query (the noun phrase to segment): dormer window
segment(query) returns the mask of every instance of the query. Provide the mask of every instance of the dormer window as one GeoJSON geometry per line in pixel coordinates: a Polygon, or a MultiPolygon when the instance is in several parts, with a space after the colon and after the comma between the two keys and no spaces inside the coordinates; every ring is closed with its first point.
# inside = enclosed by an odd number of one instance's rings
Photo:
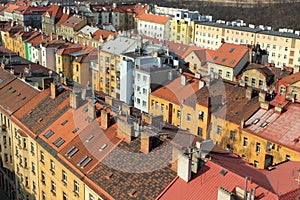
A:
{"type": "Polygon", "coordinates": [[[280,94],[285,94],[286,92],[286,87],[282,86],[280,88],[280,94]]]}

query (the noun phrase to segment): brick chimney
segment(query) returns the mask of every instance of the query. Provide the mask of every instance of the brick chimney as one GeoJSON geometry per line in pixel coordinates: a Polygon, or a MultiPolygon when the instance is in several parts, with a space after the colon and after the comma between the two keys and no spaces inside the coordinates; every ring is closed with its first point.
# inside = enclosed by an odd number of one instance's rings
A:
{"type": "Polygon", "coordinates": [[[105,103],[110,104],[108,105],[112,105],[112,102],[113,98],[109,96],[105,96],[105,103]]]}
{"type": "Polygon", "coordinates": [[[129,122],[125,121],[121,119],[118,119],[117,121],[117,125],[118,129],[117,136],[118,138],[123,139],[128,143],[130,143],[132,139],[132,134],[133,136],[134,132],[133,124],[129,122]]]}
{"type": "Polygon", "coordinates": [[[266,93],[264,92],[260,92],[259,95],[259,102],[265,102],[266,98],[266,93]]]}
{"type": "Polygon", "coordinates": [[[152,141],[151,134],[149,132],[145,131],[144,130],[141,134],[141,147],[140,151],[146,154],[150,152],[152,148],[152,143],[151,139],[152,141]]]}
{"type": "Polygon", "coordinates": [[[249,87],[246,89],[246,92],[245,96],[247,99],[251,99],[253,94],[253,89],[249,87]]]}
{"type": "Polygon", "coordinates": [[[105,110],[101,110],[101,126],[103,129],[107,129],[109,127],[110,117],[110,113],[105,110]]]}
{"type": "Polygon", "coordinates": [[[51,94],[51,98],[54,99],[56,98],[58,94],[57,91],[57,84],[51,83],[50,86],[51,94]]]}
{"type": "Polygon", "coordinates": [[[70,95],[70,107],[75,110],[81,106],[83,102],[81,99],[81,94],[80,92],[74,93],[76,92],[71,92],[70,95]]]}
{"type": "Polygon", "coordinates": [[[182,152],[181,151],[179,155],[178,153],[178,164],[177,175],[186,182],[189,182],[191,178],[192,173],[191,169],[192,165],[192,159],[187,155],[182,152]]]}
{"type": "Polygon", "coordinates": [[[94,120],[96,117],[96,112],[95,105],[94,101],[92,101],[88,103],[88,117],[90,120],[94,120]]]}
{"type": "Polygon", "coordinates": [[[53,82],[53,78],[43,78],[42,81],[42,86],[43,90],[44,90],[50,87],[52,82],[53,82]]]}

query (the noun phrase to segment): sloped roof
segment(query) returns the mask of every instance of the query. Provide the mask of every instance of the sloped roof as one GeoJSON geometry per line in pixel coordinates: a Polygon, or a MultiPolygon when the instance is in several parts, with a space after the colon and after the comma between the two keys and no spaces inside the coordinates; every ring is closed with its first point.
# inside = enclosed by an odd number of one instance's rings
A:
{"type": "Polygon", "coordinates": [[[249,51],[247,46],[240,45],[228,43],[223,43],[215,52],[215,54],[212,62],[217,64],[233,68],[237,66],[237,65],[241,60],[247,53],[249,51]]]}
{"type": "Polygon", "coordinates": [[[82,21],[84,20],[80,18],[75,16],[71,16],[71,17],[61,24],[61,25],[66,26],[72,28],[73,28],[77,25],[82,21]]]}
{"type": "Polygon", "coordinates": [[[50,13],[48,14],[52,17],[50,18],[61,18],[63,13],[63,8],[58,5],[54,4],[56,5],[51,5],[49,9],[47,9],[47,11],[42,15],[45,16],[47,12],[48,13],[50,13]]]}
{"type": "Polygon", "coordinates": [[[280,81],[287,84],[292,84],[296,82],[300,81],[300,72],[299,72],[283,77],[280,81]]]}
{"type": "Polygon", "coordinates": [[[142,14],[138,16],[138,19],[142,21],[144,21],[160,24],[165,24],[169,21],[169,17],[167,16],[163,16],[152,14],[142,14]]]}

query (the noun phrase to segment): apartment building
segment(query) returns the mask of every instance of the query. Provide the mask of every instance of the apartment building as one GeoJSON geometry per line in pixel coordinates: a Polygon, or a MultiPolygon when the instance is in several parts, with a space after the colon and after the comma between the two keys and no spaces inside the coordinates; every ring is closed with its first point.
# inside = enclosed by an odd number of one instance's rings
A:
{"type": "Polygon", "coordinates": [[[249,53],[249,49],[247,46],[231,44],[227,43],[223,43],[215,52],[214,56],[211,61],[208,62],[208,74],[209,74],[211,78],[220,78],[232,81],[235,81],[237,77],[246,66],[250,59],[249,53]]]}
{"type": "Polygon", "coordinates": [[[42,15],[42,31],[47,34],[50,35],[56,33],[56,24],[62,16],[64,12],[65,13],[66,13],[66,9],[64,6],[64,8],[58,5],[51,5],[47,11],[42,15]]]}
{"type": "Polygon", "coordinates": [[[171,23],[171,27],[170,40],[176,42],[185,44],[189,45],[189,44],[193,43],[195,30],[194,31],[195,24],[195,20],[199,20],[200,18],[200,13],[198,12],[192,12],[188,11],[184,12],[185,11],[175,12],[175,17],[173,17],[171,23]]]}
{"type": "Polygon", "coordinates": [[[141,14],[143,15],[139,15],[137,19],[137,28],[138,34],[143,35],[162,40],[168,40],[170,37],[170,17],[168,16],[163,16],[151,14],[141,14]]]}
{"type": "Polygon", "coordinates": [[[80,29],[86,25],[86,21],[77,16],[74,15],[72,16],[61,24],[59,32],[57,32],[57,34],[62,35],[69,40],[74,38],[75,33],[80,30],[80,29]]]}
{"type": "Polygon", "coordinates": [[[266,62],[273,63],[277,67],[283,68],[283,66],[292,67],[299,65],[299,51],[297,50],[300,43],[299,41],[300,37],[297,31],[289,31],[285,29],[281,29],[278,31],[274,31],[269,27],[262,26],[256,27],[250,24],[247,26],[242,20],[238,20],[231,22],[227,22],[219,20],[216,22],[196,22],[195,27],[195,38],[194,43],[198,46],[210,49],[218,49],[222,43],[222,42],[226,42],[236,44],[247,44],[254,45],[259,44],[262,49],[268,51],[268,61],[266,62]]]}
{"type": "Polygon", "coordinates": [[[98,61],[99,65],[98,77],[100,77],[100,83],[92,83],[92,85],[96,85],[97,91],[101,91],[110,96],[115,98],[120,99],[120,94],[121,80],[124,76],[121,75],[121,71],[123,67],[121,65],[121,54],[127,52],[131,52],[135,50],[137,44],[137,40],[128,37],[122,36],[118,36],[116,39],[109,41],[103,45],[99,51],[98,61]]]}

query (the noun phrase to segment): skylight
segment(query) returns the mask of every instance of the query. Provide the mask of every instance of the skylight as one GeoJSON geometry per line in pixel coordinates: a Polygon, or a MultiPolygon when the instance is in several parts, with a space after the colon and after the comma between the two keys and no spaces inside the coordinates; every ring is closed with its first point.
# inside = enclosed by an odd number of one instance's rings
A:
{"type": "Polygon", "coordinates": [[[76,148],[75,147],[75,146],[73,146],[64,154],[67,155],[76,148]]]}
{"type": "Polygon", "coordinates": [[[235,49],[236,48],[231,48],[229,52],[232,53],[235,49]]]}
{"type": "Polygon", "coordinates": [[[267,126],[268,124],[268,122],[264,122],[261,126],[263,128],[267,126]]]}
{"type": "Polygon", "coordinates": [[[226,58],[223,58],[221,62],[225,62],[226,60],[226,58]]]}
{"type": "Polygon", "coordinates": [[[68,158],[71,158],[74,154],[78,152],[78,149],[76,148],[69,154],[68,158]]]}
{"type": "Polygon", "coordinates": [[[63,127],[68,121],[68,120],[64,120],[61,124],[63,127]]]}
{"type": "Polygon", "coordinates": [[[80,128],[75,128],[72,132],[72,133],[76,133],[79,129],[80,128]]]}
{"type": "Polygon", "coordinates": [[[221,173],[224,177],[227,173],[227,171],[223,169],[220,171],[220,175],[221,173]]]}
{"type": "Polygon", "coordinates": [[[49,139],[54,133],[51,129],[47,131],[43,136],[47,139],[49,139]]]}
{"type": "Polygon", "coordinates": [[[89,161],[90,163],[92,159],[90,158],[89,158],[82,164],[81,168],[84,168],[88,163],[89,165],[89,161]]]}
{"type": "Polygon", "coordinates": [[[261,119],[257,118],[251,123],[253,124],[257,124],[260,120],[261,119]]]}
{"type": "Polygon", "coordinates": [[[85,141],[88,142],[94,137],[93,135],[89,135],[86,139],[85,141]]]}
{"type": "Polygon", "coordinates": [[[86,154],[77,164],[77,166],[80,166],[88,157],[86,154]]]}
{"type": "Polygon", "coordinates": [[[107,146],[107,144],[103,144],[100,148],[99,151],[102,152],[107,146]]]}
{"type": "Polygon", "coordinates": [[[55,145],[63,139],[60,137],[54,141],[53,144],[55,145]]]}
{"type": "Polygon", "coordinates": [[[232,64],[236,63],[235,62],[235,60],[233,60],[229,63],[232,64]]]}
{"type": "Polygon", "coordinates": [[[212,59],[215,60],[219,59],[218,58],[218,56],[216,56],[212,59]]]}
{"type": "Polygon", "coordinates": [[[65,143],[65,140],[62,140],[55,146],[59,148],[61,145],[65,143]]]}

